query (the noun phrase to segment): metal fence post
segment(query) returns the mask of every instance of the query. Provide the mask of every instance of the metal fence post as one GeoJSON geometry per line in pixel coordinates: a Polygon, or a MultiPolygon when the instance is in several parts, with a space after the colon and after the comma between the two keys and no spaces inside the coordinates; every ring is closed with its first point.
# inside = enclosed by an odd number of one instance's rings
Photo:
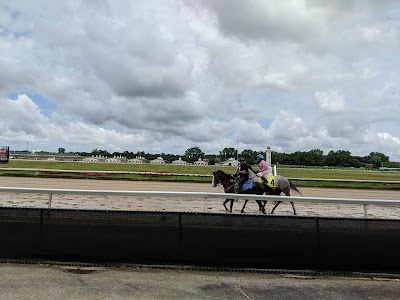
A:
{"type": "Polygon", "coordinates": [[[320,238],[320,228],[319,219],[318,217],[314,220],[316,220],[316,233],[317,243],[317,247],[316,251],[317,251],[316,257],[317,259],[316,263],[317,269],[321,270],[321,264],[322,250],[320,238]]]}
{"type": "Polygon", "coordinates": [[[368,218],[367,209],[368,205],[366,204],[362,205],[364,206],[364,217],[367,218],[368,218]]]}
{"type": "Polygon", "coordinates": [[[179,242],[178,248],[179,254],[179,260],[182,260],[184,255],[183,250],[183,230],[182,219],[182,215],[183,214],[179,213],[178,218],[178,229],[179,239],[178,244],[179,242]]]}
{"type": "Polygon", "coordinates": [[[52,198],[53,194],[49,194],[49,197],[48,208],[51,208],[52,200],[52,198]]]}

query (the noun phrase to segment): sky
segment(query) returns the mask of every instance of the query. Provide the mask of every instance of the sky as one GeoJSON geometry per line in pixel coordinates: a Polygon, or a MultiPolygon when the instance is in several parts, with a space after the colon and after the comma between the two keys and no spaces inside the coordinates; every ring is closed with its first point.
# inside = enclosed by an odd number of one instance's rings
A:
{"type": "Polygon", "coordinates": [[[273,151],[289,153],[319,149],[325,152],[343,150],[350,151],[353,156],[367,156],[372,152],[380,152],[390,157],[390,161],[400,161],[400,2],[395,0],[333,0],[329,1],[307,0],[100,0],[52,1],[0,0],[0,146],[10,146],[11,150],[32,150],[55,151],[62,147],[68,152],[90,152],[95,149],[119,152],[167,153],[181,155],[189,148],[198,147],[206,154],[217,154],[226,147],[263,151],[269,146],[273,151]]]}

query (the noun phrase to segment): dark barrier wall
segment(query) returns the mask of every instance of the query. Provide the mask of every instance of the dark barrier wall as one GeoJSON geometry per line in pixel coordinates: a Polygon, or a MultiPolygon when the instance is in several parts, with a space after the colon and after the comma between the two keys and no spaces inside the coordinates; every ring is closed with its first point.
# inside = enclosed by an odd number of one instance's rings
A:
{"type": "Polygon", "coordinates": [[[0,259],[74,261],[96,263],[185,264],[218,267],[234,267],[276,269],[307,269],[325,271],[347,271],[386,272],[400,273],[400,220],[354,219],[260,215],[154,212],[39,209],[17,208],[0,208],[0,259]]]}

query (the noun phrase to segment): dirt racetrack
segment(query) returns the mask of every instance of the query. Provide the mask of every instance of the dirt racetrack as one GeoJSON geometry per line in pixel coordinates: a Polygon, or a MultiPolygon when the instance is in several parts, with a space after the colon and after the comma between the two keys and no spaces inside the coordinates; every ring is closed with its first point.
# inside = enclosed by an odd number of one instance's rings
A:
{"type": "MultiPolygon", "coordinates": [[[[18,177],[0,177],[0,187],[9,187],[42,188],[67,189],[100,190],[156,191],[170,191],[201,192],[224,193],[223,189],[219,187],[213,188],[211,183],[189,183],[136,181],[93,180],[87,179],[81,180],[71,179],[18,177]]],[[[204,212],[204,200],[199,198],[182,198],[176,199],[141,197],[82,196],[68,195],[53,195],[52,202],[52,208],[96,209],[119,210],[173,211],[204,212]]],[[[400,200],[400,191],[376,190],[312,188],[300,188],[304,195],[308,197],[349,198],[360,199],[383,199],[400,200]]],[[[295,203],[298,215],[305,216],[363,217],[364,210],[362,205],[338,204],[325,204],[303,203],[295,203]]],[[[42,194],[24,194],[0,193],[0,206],[7,207],[48,207],[48,195],[42,194]]],[[[368,218],[400,219],[400,206],[368,206],[368,218]]],[[[226,212],[220,199],[207,199],[206,212],[226,212]]],[[[285,201],[278,208],[275,213],[279,215],[292,215],[291,205],[285,201]]],[[[245,213],[258,214],[258,206],[251,200],[246,207],[245,213]]],[[[234,213],[240,213],[243,202],[239,200],[234,205],[234,213]]],[[[267,203],[267,213],[272,209],[274,203],[267,203]]],[[[293,192],[292,196],[299,196],[293,192]]]]}

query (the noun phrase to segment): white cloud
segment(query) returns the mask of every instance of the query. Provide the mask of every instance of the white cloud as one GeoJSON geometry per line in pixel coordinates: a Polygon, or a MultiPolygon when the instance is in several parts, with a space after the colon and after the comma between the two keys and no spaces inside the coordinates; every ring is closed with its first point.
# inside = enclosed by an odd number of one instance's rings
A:
{"type": "Polygon", "coordinates": [[[145,1],[59,2],[43,0],[33,3],[17,0],[0,4],[0,112],[2,129],[0,139],[14,148],[25,148],[26,141],[37,145],[33,149],[56,150],[62,146],[68,151],[90,151],[95,148],[105,148],[109,151],[120,150],[183,153],[187,148],[198,146],[205,152],[217,154],[222,148],[236,146],[235,137],[240,135],[240,148],[264,149],[268,145],[285,152],[306,151],[313,149],[328,150],[337,147],[362,155],[378,150],[400,161],[398,142],[400,131],[397,120],[399,113],[400,57],[400,5],[395,1],[277,1],[267,2],[260,0],[145,1]]]}
{"type": "Polygon", "coordinates": [[[365,41],[369,42],[373,42],[379,39],[380,35],[381,35],[381,31],[379,28],[375,27],[371,26],[373,27],[366,27],[361,29],[360,34],[360,38],[365,41]]]}
{"type": "Polygon", "coordinates": [[[341,95],[336,91],[327,91],[325,92],[316,92],[314,95],[317,101],[320,108],[323,112],[330,113],[340,113],[344,112],[346,108],[346,104],[344,99],[342,95],[341,95]]]}

